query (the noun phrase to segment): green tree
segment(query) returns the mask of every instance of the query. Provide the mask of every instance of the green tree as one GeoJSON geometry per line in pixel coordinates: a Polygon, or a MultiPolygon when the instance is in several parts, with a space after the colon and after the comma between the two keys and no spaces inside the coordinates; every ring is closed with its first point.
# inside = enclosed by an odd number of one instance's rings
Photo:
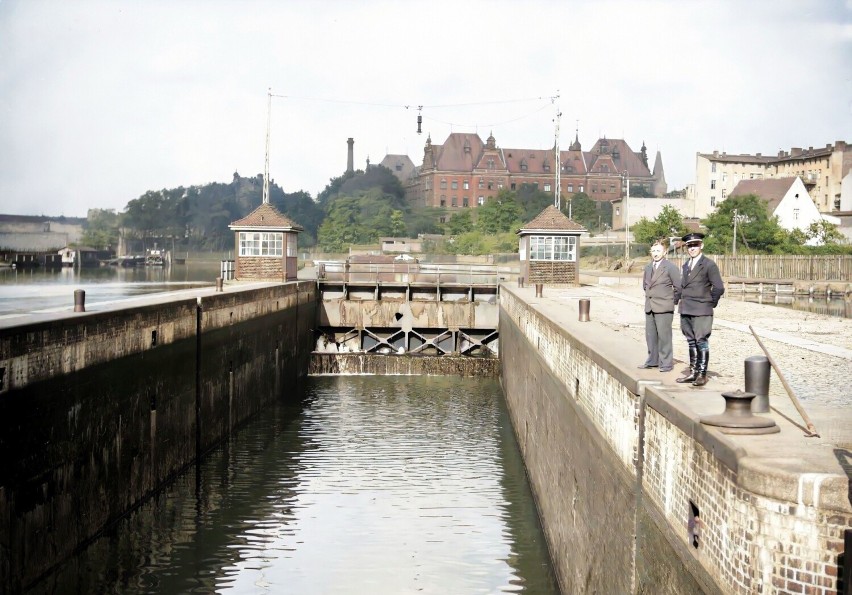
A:
{"type": "Polygon", "coordinates": [[[113,249],[118,245],[119,231],[119,218],[114,209],[89,209],[87,216],[87,220],[81,240],[83,245],[99,249],[113,249]]]}
{"type": "Polygon", "coordinates": [[[611,224],[611,208],[609,218],[602,214],[600,202],[592,200],[584,191],[570,196],[562,202],[562,209],[565,214],[570,216],[572,220],[582,225],[589,230],[599,229],[599,221],[602,220],[600,224],[605,223],[611,224]]]}
{"type": "Polygon", "coordinates": [[[474,226],[470,210],[465,210],[453,214],[444,226],[446,235],[457,235],[468,232],[473,230],[474,226]]]}
{"type": "Polygon", "coordinates": [[[496,197],[488,201],[477,209],[477,218],[475,226],[477,230],[487,234],[492,234],[510,231],[522,225],[522,218],[523,210],[510,191],[501,190],[496,197]]]}
{"type": "Polygon", "coordinates": [[[777,217],[770,216],[766,201],[753,194],[741,196],[732,196],[723,201],[713,213],[701,222],[707,230],[705,241],[705,251],[712,253],[730,253],[733,248],[733,223],[735,210],[737,218],[737,252],[766,253],[782,253],[792,251],[797,246],[790,233],[780,227],[777,217]]]}
{"type": "Polygon", "coordinates": [[[665,205],[655,220],[648,220],[645,216],[630,228],[637,242],[641,243],[650,244],[656,240],[662,238],[668,238],[672,236],[681,236],[687,233],[687,229],[683,222],[683,216],[679,211],[670,205],[665,205]]]}
{"type": "Polygon", "coordinates": [[[838,230],[836,226],[823,219],[811,223],[806,234],[808,240],[815,240],[817,245],[833,245],[840,244],[845,238],[842,233],[838,230]]]}

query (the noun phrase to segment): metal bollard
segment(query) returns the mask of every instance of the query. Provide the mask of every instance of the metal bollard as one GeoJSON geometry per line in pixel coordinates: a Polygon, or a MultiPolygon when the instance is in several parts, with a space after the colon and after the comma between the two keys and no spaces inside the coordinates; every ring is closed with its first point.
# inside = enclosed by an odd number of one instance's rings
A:
{"type": "Polygon", "coordinates": [[[588,322],[590,319],[590,300],[585,298],[579,300],[579,321],[584,322],[588,322]]]}
{"type": "Polygon", "coordinates": [[[725,410],[722,414],[705,416],[700,417],[701,424],[713,426],[718,428],[720,432],[728,434],[766,434],[780,432],[780,428],[773,419],[752,415],[751,403],[755,396],[755,394],[738,390],[734,392],[722,393],[722,397],[725,399],[725,410]]]}
{"type": "Polygon", "coordinates": [[[756,395],[751,404],[751,411],[754,413],[765,413],[769,412],[769,388],[771,367],[767,357],[758,355],[749,357],[744,360],[744,364],[745,392],[752,393],[756,395]]]}
{"type": "Polygon", "coordinates": [[[222,292],[223,290],[223,279],[221,276],[216,278],[216,291],[218,292],[222,292]]]}
{"type": "Polygon", "coordinates": [[[543,284],[539,283],[535,283],[535,297],[543,297],[543,284]]]}
{"type": "Polygon", "coordinates": [[[74,312],[85,312],[85,291],[80,289],[74,290],[74,312]]]}

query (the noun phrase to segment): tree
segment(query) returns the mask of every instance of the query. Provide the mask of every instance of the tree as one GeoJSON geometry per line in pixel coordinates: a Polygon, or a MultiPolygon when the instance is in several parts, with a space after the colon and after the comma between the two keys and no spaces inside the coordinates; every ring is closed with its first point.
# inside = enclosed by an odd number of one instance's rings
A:
{"type": "Polygon", "coordinates": [[[815,245],[835,245],[841,243],[844,239],[843,234],[838,230],[836,226],[823,219],[811,223],[806,234],[808,240],[814,240],[815,245]]]}
{"type": "Polygon", "coordinates": [[[81,239],[83,245],[99,249],[110,249],[117,246],[119,235],[119,218],[114,209],[89,209],[84,232],[81,239]]]}
{"type": "Polygon", "coordinates": [[[522,216],[523,210],[510,191],[501,190],[495,198],[489,200],[477,209],[477,218],[475,226],[477,230],[487,234],[492,234],[509,231],[522,225],[522,216]]]}
{"type": "Polygon", "coordinates": [[[766,201],[753,194],[741,196],[732,196],[723,201],[712,214],[702,221],[707,230],[705,241],[705,251],[712,253],[730,253],[733,248],[733,232],[734,210],[737,217],[737,250],[755,253],[783,253],[791,250],[795,245],[790,233],[780,227],[777,217],[770,216],[766,201]]]}
{"type": "Polygon", "coordinates": [[[632,226],[631,230],[637,242],[641,243],[650,244],[658,239],[684,235],[688,231],[683,222],[683,216],[679,211],[670,205],[666,205],[655,219],[651,221],[644,217],[632,226]]]}
{"type": "Polygon", "coordinates": [[[465,210],[453,214],[445,225],[445,232],[449,235],[457,235],[468,232],[473,230],[474,226],[470,210],[465,210]]]}
{"type": "MultiPolygon", "coordinates": [[[[600,203],[592,199],[584,192],[579,192],[569,197],[562,203],[563,211],[567,216],[570,212],[571,219],[580,224],[589,230],[596,229],[600,218],[602,222],[611,225],[611,210],[610,208],[608,220],[602,214],[599,207],[600,203]]],[[[605,203],[609,206],[609,202],[605,203]]]]}

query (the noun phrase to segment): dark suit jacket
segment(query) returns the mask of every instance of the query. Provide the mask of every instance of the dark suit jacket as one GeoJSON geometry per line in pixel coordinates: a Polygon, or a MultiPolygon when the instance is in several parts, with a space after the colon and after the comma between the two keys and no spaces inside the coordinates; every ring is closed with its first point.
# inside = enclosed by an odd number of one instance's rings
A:
{"type": "Polygon", "coordinates": [[[660,261],[659,267],[655,271],[652,262],[645,266],[643,277],[643,288],[645,292],[645,313],[661,313],[674,312],[675,306],[680,298],[681,288],[681,272],[675,264],[665,258],[660,261]]]}
{"type": "Polygon", "coordinates": [[[689,270],[689,260],[683,265],[682,274],[682,287],[679,308],[680,314],[698,316],[713,315],[713,310],[717,305],[719,300],[725,291],[724,285],[716,263],[703,255],[692,271],[689,270]]]}

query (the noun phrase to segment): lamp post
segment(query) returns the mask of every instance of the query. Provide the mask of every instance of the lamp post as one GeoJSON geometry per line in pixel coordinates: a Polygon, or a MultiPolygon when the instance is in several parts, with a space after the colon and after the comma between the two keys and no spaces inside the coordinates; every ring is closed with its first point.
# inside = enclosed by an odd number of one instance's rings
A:
{"type": "Polygon", "coordinates": [[[625,264],[629,261],[630,247],[630,238],[629,215],[629,172],[625,169],[623,173],[623,177],[625,190],[624,208],[625,218],[625,264]]]}

